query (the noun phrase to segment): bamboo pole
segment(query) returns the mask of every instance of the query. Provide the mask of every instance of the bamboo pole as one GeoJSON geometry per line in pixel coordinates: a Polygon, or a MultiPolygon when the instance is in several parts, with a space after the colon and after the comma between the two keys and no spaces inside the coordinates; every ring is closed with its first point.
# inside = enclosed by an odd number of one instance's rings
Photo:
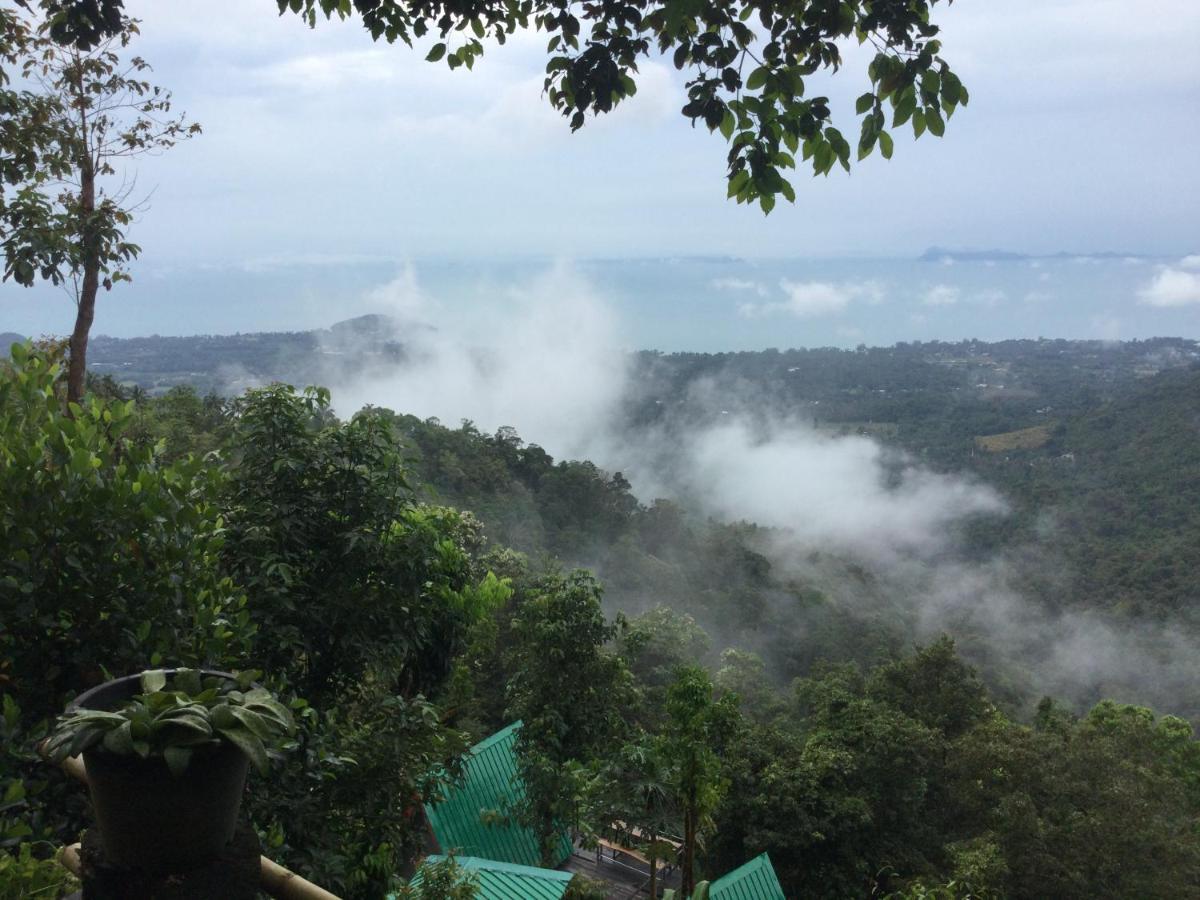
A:
{"type": "MultiPolygon", "coordinates": [[[[336,895],[310,882],[264,856],[260,856],[260,887],[264,892],[278,900],[341,900],[336,895]]],[[[80,843],[62,849],[60,856],[61,864],[79,878],[81,872],[80,843]]],[[[87,785],[88,779],[84,760],[80,756],[67,758],[61,765],[66,774],[87,785]]]]}

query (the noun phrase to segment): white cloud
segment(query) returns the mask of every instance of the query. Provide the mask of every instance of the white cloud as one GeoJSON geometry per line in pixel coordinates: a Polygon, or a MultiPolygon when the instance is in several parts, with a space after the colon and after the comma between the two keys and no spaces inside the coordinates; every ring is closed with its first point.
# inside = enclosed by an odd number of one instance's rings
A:
{"type": "Polygon", "coordinates": [[[761,297],[767,296],[768,292],[767,288],[760,282],[748,279],[742,279],[731,277],[723,277],[714,279],[710,282],[711,286],[718,290],[738,292],[752,292],[761,297]]]}
{"type": "Polygon", "coordinates": [[[969,302],[981,306],[988,308],[994,308],[1004,303],[1007,298],[1006,294],[1002,289],[986,289],[973,294],[969,298],[969,302]]]}
{"type": "Polygon", "coordinates": [[[840,549],[886,558],[898,553],[934,554],[945,545],[950,524],[975,514],[1004,512],[1006,504],[989,488],[963,479],[937,474],[916,466],[904,466],[897,484],[888,483],[886,451],[875,441],[860,437],[829,439],[801,427],[779,427],[764,435],[739,420],[693,433],[687,444],[689,459],[684,469],[691,495],[700,498],[710,512],[729,519],[746,519],[781,528],[805,545],[840,549]]]}
{"type": "Polygon", "coordinates": [[[438,311],[439,307],[420,287],[414,265],[408,261],[398,276],[390,282],[370,290],[365,297],[366,303],[371,307],[385,314],[407,321],[426,319],[438,311]]]}
{"type": "Polygon", "coordinates": [[[956,287],[944,284],[938,284],[926,292],[921,301],[924,306],[948,306],[958,304],[960,297],[960,290],[956,287]]]}
{"type": "Polygon", "coordinates": [[[400,81],[402,57],[392,51],[376,48],[361,50],[347,50],[321,54],[312,53],[280,60],[262,67],[256,74],[268,86],[306,92],[333,91],[366,86],[392,84],[400,81]]]}
{"type": "Polygon", "coordinates": [[[841,313],[853,302],[860,300],[874,305],[883,302],[885,295],[884,286],[876,281],[834,283],[818,281],[797,282],[782,278],[779,285],[786,296],[786,300],[759,304],[743,303],[738,308],[740,314],[748,319],[781,314],[791,315],[798,318],[808,318],[841,313]]]}
{"type": "Polygon", "coordinates": [[[469,418],[484,430],[513,425],[525,438],[542,444],[556,456],[587,457],[609,424],[627,383],[627,357],[620,351],[616,316],[586,281],[566,265],[560,265],[531,280],[500,288],[494,303],[467,318],[451,315],[440,301],[423,293],[410,266],[400,277],[366,295],[367,307],[402,314],[443,311],[429,323],[435,327],[409,336],[410,360],[393,370],[330,380],[337,411],[347,416],[368,403],[428,417],[435,416],[451,426],[469,418]]]}
{"type": "Polygon", "coordinates": [[[1200,254],[1191,255],[1185,256],[1178,264],[1179,268],[1190,270],[1200,270],[1200,254]]]}
{"type": "MultiPolygon", "coordinates": [[[[1182,268],[1177,269],[1168,267],[1159,271],[1155,278],[1140,290],[1138,296],[1142,304],[1159,307],[1179,307],[1200,304],[1200,272],[1188,271],[1182,268]]],[[[1182,262],[1190,266],[1195,257],[1188,257],[1182,262]]]]}

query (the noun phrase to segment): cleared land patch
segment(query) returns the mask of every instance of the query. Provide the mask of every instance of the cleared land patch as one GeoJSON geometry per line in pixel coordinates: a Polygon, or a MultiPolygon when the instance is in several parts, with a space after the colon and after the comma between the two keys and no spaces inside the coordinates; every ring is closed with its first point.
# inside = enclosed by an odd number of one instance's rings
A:
{"type": "Polygon", "coordinates": [[[1045,424],[1003,433],[974,437],[975,445],[979,449],[994,453],[1021,450],[1037,449],[1045,445],[1049,440],[1055,423],[1045,424]]]}

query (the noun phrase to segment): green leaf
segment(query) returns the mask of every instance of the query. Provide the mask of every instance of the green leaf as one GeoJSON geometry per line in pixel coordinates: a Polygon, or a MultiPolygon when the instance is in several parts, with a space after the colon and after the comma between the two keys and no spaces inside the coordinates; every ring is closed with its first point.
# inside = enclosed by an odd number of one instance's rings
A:
{"type": "Polygon", "coordinates": [[[891,159],[894,147],[893,140],[889,133],[885,132],[880,132],[878,139],[881,153],[884,159],[891,159]]]}
{"type": "Polygon", "coordinates": [[[925,111],[918,109],[914,112],[912,120],[913,124],[914,136],[919,139],[926,129],[926,122],[925,111]]]}
{"type": "Polygon", "coordinates": [[[746,89],[751,91],[759,89],[765,84],[770,73],[770,69],[765,66],[760,66],[752,71],[745,84],[746,89]]]}
{"type": "Polygon", "coordinates": [[[727,197],[733,197],[739,193],[745,186],[749,180],[750,174],[748,169],[743,169],[729,179],[729,183],[727,197]]]}
{"type": "Polygon", "coordinates": [[[164,749],[163,756],[172,775],[176,777],[182,776],[189,765],[193,752],[191,748],[179,746],[169,746],[164,749]]]}
{"type": "Polygon", "coordinates": [[[926,108],[926,123],[929,131],[936,136],[940,137],[944,135],[945,129],[945,124],[941,114],[934,105],[926,108]]]}
{"type": "Polygon", "coordinates": [[[183,692],[193,697],[201,693],[203,689],[201,676],[199,671],[194,669],[180,668],[173,677],[173,686],[175,690],[183,692]]]}
{"type": "Polygon", "coordinates": [[[102,742],[105,749],[116,755],[131,755],[133,751],[133,741],[131,733],[131,723],[127,721],[120,726],[107,732],[104,737],[102,742]]]}
{"type": "Polygon", "coordinates": [[[443,58],[446,54],[447,46],[445,43],[438,43],[430,50],[426,57],[426,61],[432,62],[436,62],[443,58]]]}
{"type": "Polygon", "coordinates": [[[166,675],[164,670],[160,669],[154,669],[143,672],[141,676],[141,686],[144,693],[150,694],[162,691],[166,684],[166,675]]]}
{"type": "Polygon", "coordinates": [[[782,182],[780,186],[780,191],[790,203],[795,203],[796,196],[795,191],[790,182],[785,179],[782,182]]]}
{"type": "Polygon", "coordinates": [[[727,109],[719,127],[722,135],[727,140],[731,137],[736,125],[736,120],[732,112],[727,109]]]}
{"type": "Polygon", "coordinates": [[[872,92],[868,92],[861,95],[856,102],[856,114],[862,114],[873,107],[875,100],[875,96],[872,92]]]}
{"type": "Polygon", "coordinates": [[[761,210],[762,208],[763,213],[769,215],[776,203],[774,196],[770,194],[763,194],[759,199],[761,210]]]}
{"type": "Polygon", "coordinates": [[[269,771],[269,763],[265,748],[259,738],[240,727],[218,729],[220,735],[234,745],[246,755],[259,774],[266,775],[269,771]]]}

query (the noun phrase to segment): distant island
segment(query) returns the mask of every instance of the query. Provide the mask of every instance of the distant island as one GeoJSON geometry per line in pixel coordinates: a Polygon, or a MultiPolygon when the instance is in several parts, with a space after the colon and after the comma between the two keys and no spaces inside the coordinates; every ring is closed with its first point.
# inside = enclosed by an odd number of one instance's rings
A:
{"type": "Polygon", "coordinates": [[[949,260],[960,262],[1012,262],[1030,260],[1061,259],[1084,259],[1107,260],[1136,259],[1163,259],[1168,257],[1135,253],[1110,251],[1077,253],[1062,251],[1044,254],[1028,254],[1002,250],[948,249],[934,246],[927,249],[919,257],[919,261],[938,262],[949,260]]]}

